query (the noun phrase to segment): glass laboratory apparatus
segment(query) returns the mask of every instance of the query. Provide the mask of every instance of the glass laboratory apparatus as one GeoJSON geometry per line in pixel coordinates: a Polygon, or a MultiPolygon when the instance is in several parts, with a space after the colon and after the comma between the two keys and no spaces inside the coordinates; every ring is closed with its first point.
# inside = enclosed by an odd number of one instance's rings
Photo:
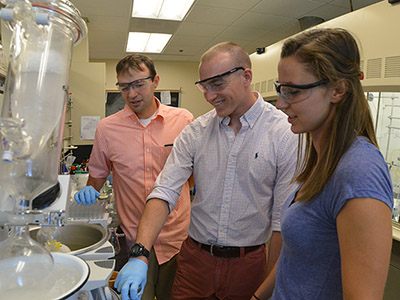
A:
{"type": "Polygon", "coordinates": [[[380,149],[389,167],[393,186],[394,208],[392,214],[392,220],[399,223],[400,211],[400,93],[396,92],[369,92],[367,95],[372,115],[374,119],[377,139],[380,149]]]}
{"type": "MultiPolygon", "coordinates": [[[[79,42],[86,36],[87,28],[78,11],[68,0],[0,0],[4,7],[1,10],[3,46],[10,45],[3,50],[9,57],[3,103],[0,114],[0,187],[9,194],[13,202],[11,206],[0,202],[0,226],[8,226],[10,230],[9,237],[0,243],[0,299],[24,299],[24,293],[28,293],[30,300],[35,298],[34,291],[49,288],[53,279],[50,275],[54,265],[54,259],[47,250],[29,237],[28,225],[34,223],[43,208],[49,207],[56,202],[60,194],[60,185],[58,181],[59,159],[62,147],[64,118],[68,93],[68,83],[73,45],[79,42]]],[[[42,218],[40,225],[61,225],[62,219],[42,218]]]]}

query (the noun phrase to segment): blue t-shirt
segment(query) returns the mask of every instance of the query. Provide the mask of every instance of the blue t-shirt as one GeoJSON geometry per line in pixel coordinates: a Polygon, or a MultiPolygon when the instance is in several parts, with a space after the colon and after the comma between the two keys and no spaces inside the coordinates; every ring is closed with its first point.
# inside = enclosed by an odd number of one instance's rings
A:
{"type": "Polygon", "coordinates": [[[340,253],[336,223],[336,217],[348,199],[365,197],[374,198],[384,202],[392,209],[393,205],[393,193],[389,171],[384,159],[378,149],[363,138],[359,137],[342,157],[334,173],[321,192],[310,203],[295,202],[291,204],[297,191],[292,194],[282,208],[281,230],[283,241],[282,249],[277,268],[274,293],[271,299],[304,299],[313,300],[343,299],[341,276],[340,253]]]}

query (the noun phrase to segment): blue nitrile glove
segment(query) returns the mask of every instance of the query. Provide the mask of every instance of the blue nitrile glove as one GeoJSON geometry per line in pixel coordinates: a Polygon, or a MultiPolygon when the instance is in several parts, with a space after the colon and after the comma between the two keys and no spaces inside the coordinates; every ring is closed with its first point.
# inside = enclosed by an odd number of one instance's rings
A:
{"type": "Polygon", "coordinates": [[[119,272],[115,282],[114,286],[121,294],[123,300],[140,300],[147,280],[147,272],[148,268],[147,264],[143,261],[139,259],[135,258],[130,258],[128,261],[119,272]]]}
{"type": "Polygon", "coordinates": [[[88,205],[94,204],[96,200],[100,195],[100,193],[92,186],[85,186],[76,193],[75,193],[74,197],[75,201],[79,204],[88,205]]]}

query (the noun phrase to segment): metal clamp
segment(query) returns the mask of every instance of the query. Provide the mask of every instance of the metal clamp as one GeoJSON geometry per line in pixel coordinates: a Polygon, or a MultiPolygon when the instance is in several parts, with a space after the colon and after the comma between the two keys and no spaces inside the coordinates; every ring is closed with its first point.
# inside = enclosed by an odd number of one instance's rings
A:
{"type": "Polygon", "coordinates": [[[8,221],[3,224],[6,226],[22,226],[29,225],[50,226],[55,226],[59,227],[65,225],[67,220],[65,210],[53,211],[48,211],[33,210],[29,210],[21,212],[16,213],[14,212],[7,212],[8,216],[9,216],[8,221]]]}

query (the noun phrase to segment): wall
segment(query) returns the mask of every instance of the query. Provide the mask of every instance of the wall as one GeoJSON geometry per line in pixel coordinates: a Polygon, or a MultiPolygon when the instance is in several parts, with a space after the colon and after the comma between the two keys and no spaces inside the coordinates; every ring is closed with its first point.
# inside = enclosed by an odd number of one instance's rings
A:
{"type": "MultiPolygon", "coordinates": [[[[196,117],[197,117],[207,112],[213,108],[208,102],[206,102],[202,94],[194,84],[195,81],[198,80],[198,62],[193,62],[154,61],[154,62],[157,73],[160,77],[160,81],[157,90],[181,90],[180,107],[187,109],[196,117]]],[[[117,90],[115,84],[117,80],[116,77],[115,67],[119,60],[105,60],[106,68],[106,90],[117,90]]]]}
{"type": "MultiPolygon", "coordinates": [[[[315,28],[337,27],[345,28],[354,34],[357,38],[361,47],[362,70],[366,78],[362,81],[365,91],[398,91],[400,88],[400,42],[397,31],[400,27],[400,4],[391,5],[386,0],[375,4],[326,22],[322,24],[315,26],[315,28]]],[[[283,41],[281,41],[267,47],[265,53],[261,55],[253,54],[250,56],[253,64],[253,77],[254,89],[260,92],[265,99],[272,99],[276,98],[273,82],[277,79],[277,66],[279,59],[280,51],[283,41]]]]}
{"type": "Polygon", "coordinates": [[[80,140],[80,134],[81,116],[99,116],[103,118],[105,114],[105,78],[106,70],[105,63],[97,62],[95,63],[89,62],[88,53],[88,38],[86,37],[80,44],[74,47],[73,54],[70,77],[70,83],[69,90],[72,94],[73,107],[72,110],[72,145],[84,145],[93,144],[93,140],[80,140]]]}
{"type": "MultiPolygon", "coordinates": [[[[104,119],[105,114],[106,90],[117,90],[115,85],[116,79],[115,66],[119,60],[110,60],[89,62],[88,38],[85,38],[80,44],[74,47],[70,78],[70,92],[72,92],[73,107],[72,112],[72,145],[89,145],[93,144],[93,140],[80,140],[80,134],[81,116],[99,116],[104,119]]],[[[204,98],[202,94],[194,84],[198,77],[198,62],[192,62],[155,61],[156,71],[160,77],[159,90],[181,90],[180,107],[188,109],[196,118],[212,109],[212,107],[204,98]]],[[[66,127],[65,136],[70,135],[66,127]]]]}

